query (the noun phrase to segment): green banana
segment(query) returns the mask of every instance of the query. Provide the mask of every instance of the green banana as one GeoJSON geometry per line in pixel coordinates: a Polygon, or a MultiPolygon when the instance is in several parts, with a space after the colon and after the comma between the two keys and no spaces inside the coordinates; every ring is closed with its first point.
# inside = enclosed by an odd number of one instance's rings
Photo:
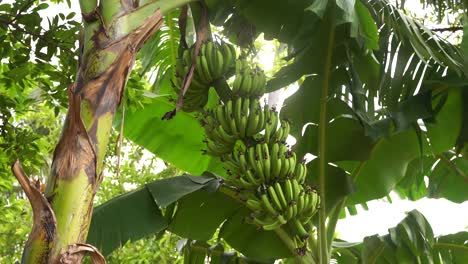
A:
{"type": "Polygon", "coordinates": [[[230,126],[227,120],[228,120],[225,113],[225,106],[221,105],[218,105],[217,109],[216,107],[216,113],[215,111],[216,118],[226,133],[232,134],[231,129],[230,131],[230,126]]]}
{"type": "Polygon", "coordinates": [[[277,181],[274,185],[275,191],[281,203],[283,208],[287,208],[288,204],[287,200],[286,199],[283,191],[282,188],[281,184],[278,182],[277,181]]]}
{"type": "Polygon", "coordinates": [[[249,199],[246,201],[246,205],[250,210],[255,211],[262,211],[263,209],[262,202],[256,199],[249,199]]]}
{"type": "Polygon", "coordinates": [[[215,131],[227,145],[232,145],[236,142],[236,138],[229,134],[225,131],[222,125],[218,125],[220,126],[216,127],[215,131]]]}
{"type": "Polygon", "coordinates": [[[208,63],[205,56],[204,55],[200,55],[201,59],[202,69],[201,69],[205,78],[206,79],[208,84],[211,84],[213,81],[213,77],[211,76],[210,69],[208,65],[208,63]]]}
{"type": "Polygon", "coordinates": [[[242,81],[242,77],[240,75],[236,75],[235,78],[234,82],[233,83],[232,92],[234,95],[238,95],[239,93],[242,81]]]}
{"type": "Polygon", "coordinates": [[[264,207],[271,215],[275,216],[279,215],[278,211],[275,209],[274,208],[269,199],[267,194],[265,193],[263,194],[262,194],[260,198],[261,198],[262,203],[264,207]]]}
{"type": "Polygon", "coordinates": [[[298,235],[302,238],[306,238],[309,237],[309,233],[306,230],[302,224],[298,219],[294,219],[293,222],[295,226],[297,231],[298,231],[298,235]]]}
{"type": "Polygon", "coordinates": [[[216,51],[215,49],[215,57],[217,61],[216,65],[215,74],[215,79],[218,79],[222,77],[226,72],[224,71],[223,70],[224,59],[221,50],[220,52],[220,47],[217,47],[216,51]]]}
{"type": "Polygon", "coordinates": [[[246,137],[247,123],[247,117],[246,115],[242,115],[240,121],[239,132],[240,138],[244,138],[246,137]]]}
{"type": "Polygon", "coordinates": [[[288,202],[289,203],[292,199],[293,201],[293,187],[291,181],[288,179],[286,179],[283,185],[284,189],[285,189],[284,191],[286,195],[286,199],[288,202]]]}
{"type": "Polygon", "coordinates": [[[207,85],[211,82],[210,81],[206,76],[204,73],[204,67],[202,61],[202,56],[197,56],[196,59],[196,64],[195,73],[198,79],[202,82],[207,85]]]}
{"type": "Polygon", "coordinates": [[[276,207],[276,209],[280,211],[284,210],[284,209],[277,195],[273,186],[269,186],[267,191],[271,199],[276,207]]]}
{"type": "Polygon", "coordinates": [[[246,136],[252,136],[259,132],[257,131],[256,130],[257,126],[260,120],[260,114],[258,110],[250,108],[249,113],[248,119],[247,121],[246,136]]]}

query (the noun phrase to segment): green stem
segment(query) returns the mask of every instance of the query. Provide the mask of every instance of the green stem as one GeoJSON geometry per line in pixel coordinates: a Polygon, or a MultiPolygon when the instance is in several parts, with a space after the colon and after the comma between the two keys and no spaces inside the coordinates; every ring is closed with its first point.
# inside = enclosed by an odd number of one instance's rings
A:
{"type": "Polygon", "coordinates": [[[327,239],[328,245],[327,247],[329,252],[331,252],[331,245],[333,240],[336,227],[340,214],[346,203],[347,197],[344,197],[336,206],[333,210],[329,218],[329,219],[327,227],[327,239]]]}
{"type": "MultiPolygon", "coordinates": [[[[342,210],[345,207],[347,200],[348,197],[346,196],[336,205],[332,212],[328,222],[327,229],[327,233],[328,251],[331,252],[331,246],[336,228],[337,223],[342,210]]],[[[362,169],[364,164],[366,163],[365,161],[361,161],[359,165],[353,170],[351,177],[353,180],[355,182],[362,169]]]]}
{"type": "Polygon", "coordinates": [[[319,134],[318,140],[319,150],[319,192],[321,200],[319,215],[319,258],[321,264],[325,264],[329,263],[329,257],[326,226],[326,203],[325,196],[326,168],[327,164],[326,157],[326,142],[327,110],[327,104],[329,88],[329,82],[332,64],[332,60],[335,36],[335,30],[333,5],[331,5],[329,17],[327,21],[329,24],[326,57],[325,63],[323,68],[324,70],[322,78],[322,86],[320,102],[319,134]]]}
{"type": "Polygon", "coordinates": [[[301,257],[296,254],[295,245],[294,241],[290,238],[289,234],[282,228],[278,228],[274,230],[276,234],[283,242],[295,256],[295,263],[302,264],[314,264],[316,263],[312,256],[310,254],[306,254],[306,255],[301,257]]]}
{"type": "Polygon", "coordinates": [[[444,155],[443,154],[439,154],[435,156],[440,159],[451,171],[460,176],[466,180],[468,180],[468,178],[466,174],[459,168],[449,159],[444,155]]]}

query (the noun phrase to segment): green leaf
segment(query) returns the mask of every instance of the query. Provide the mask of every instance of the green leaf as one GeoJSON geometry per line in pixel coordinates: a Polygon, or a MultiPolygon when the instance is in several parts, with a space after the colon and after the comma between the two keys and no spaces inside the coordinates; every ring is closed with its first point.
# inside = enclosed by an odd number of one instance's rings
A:
{"type": "Polygon", "coordinates": [[[466,158],[460,157],[450,160],[442,154],[442,158],[437,164],[429,178],[428,196],[432,198],[444,198],[457,203],[462,203],[468,200],[468,192],[466,191],[468,188],[468,177],[466,173],[468,170],[468,161],[466,158]]]}
{"type": "Polygon", "coordinates": [[[323,18],[328,2],[328,0],[316,0],[318,1],[313,1],[315,2],[304,10],[309,11],[310,11],[314,13],[321,18],[323,18]]]}
{"type": "Polygon", "coordinates": [[[247,224],[244,219],[251,213],[246,209],[241,209],[227,221],[223,225],[220,231],[219,236],[225,240],[230,245],[244,255],[255,260],[270,262],[275,259],[291,257],[291,252],[281,240],[277,236],[274,231],[265,231],[254,226],[255,225],[247,224]]]}
{"type": "Polygon", "coordinates": [[[212,177],[204,176],[195,176],[185,175],[183,176],[175,177],[164,179],[147,184],[148,188],[152,194],[156,202],[160,207],[164,208],[178,200],[182,197],[193,192],[205,187],[212,182],[216,184],[217,183],[219,184],[218,180],[212,177]]]}
{"type": "Polygon", "coordinates": [[[461,232],[454,234],[447,235],[438,237],[435,242],[434,247],[435,251],[447,262],[444,263],[462,264],[468,262],[468,232],[464,231],[466,232],[461,232]]]}
{"type": "Polygon", "coordinates": [[[169,230],[180,236],[191,239],[206,241],[210,239],[221,224],[238,210],[241,205],[240,203],[220,192],[210,192],[205,191],[201,192],[195,192],[182,198],[177,205],[177,210],[171,223],[170,222],[169,230]]]}
{"type": "MultiPolygon", "coordinates": [[[[439,257],[435,254],[436,248],[434,241],[434,235],[429,224],[423,215],[414,209],[413,211],[409,212],[407,217],[400,222],[396,227],[389,229],[389,234],[382,236],[376,235],[365,237],[363,243],[346,243],[344,242],[332,244],[335,249],[333,253],[338,260],[344,260],[339,263],[393,263],[397,264],[404,263],[438,263],[439,257]]],[[[455,262],[446,262],[450,264],[455,262]]]]}
{"type": "Polygon", "coordinates": [[[355,4],[356,11],[359,21],[359,28],[362,33],[361,34],[365,41],[366,45],[368,49],[379,50],[379,38],[378,29],[376,24],[369,11],[360,1],[356,1],[356,6],[355,4]]]}
{"type": "MultiPolygon", "coordinates": [[[[327,212],[333,209],[340,200],[346,196],[349,195],[355,191],[355,187],[351,178],[344,170],[338,167],[330,165],[327,165],[326,169],[326,173],[327,181],[325,187],[325,197],[327,205],[327,212]]],[[[315,159],[307,165],[308,172],[306,181],[310,184],[317,185],[318,181],[319,169],[319,164],[318,159],[315,159]]]]}
{"type": "Polygon", "coordinates": [[[158,205],[155,202],[148,187],[147,187],[119,196],[95,208],[93,214],[92,220],[89,231],[87,242],[97,247],[105,255],[107,255],[117,248],[124,244],[129,240],[133,241],[164,230],[168,225],[167,220],[163,217],[158,205]]]}
{"type": "Polygon", "coordinates": [[[396,188],[400,195],[414,201],[427,196],[427,189],[424,182],[424,176],[427,175],[429,176],[431,173],[431,168],[435,162],[435,158],[431,157],[418,157],[409,163],[404,177],[398,184],[397,188],[396,188]]]}
{"type": "MultiPolygon", "coordinates": [[[[427,134],[429,138],[431,151],[435,154],[441,153],[452,149],[455,145],[460,132],[462,122],[462,103],[461,88],[450,88],[448,92],[447,96],[442,108],[435,117],[435,123],[432,119],[425,123],[427,127],[427,134]]],[[[434,104],[439,103],[438,100],[444,100],[445,98],[443,95],[438,98],[434,104]]]]}
{"type": "Polygon", "coordinates": [[[186,196],[198,192],[206,192],[203,188],[208,188],[214,184],[219,187],[220,180],[209,177],[197,177],[185,175],[156,181],[148,184],[142,188],[114,198],[95,208],[93,214],[92,220],[89,231],[88,242],[99,248],[105,256],[120,246],[125,244],[129,240],[133,241],[164,230],[168,227],[167,217],[163,216],[160,208],[168,205],[186,196]],[[163,188],[168,188],[168,190],[163,190],[163,188]]]}
{"type": "Polygon", "coordinates": [[[356,163],[348,169],[351,171],[360,166],[359,170],[356,175],[355,183],[357,192],[351,194],[348,204],[362,203],[374,199],[380,198],[388,194],[405,175],[408,164],[415,158],[420,155],[419,146],[416,134],[412,131],[405,131],[392,136],[389,138],[381,138],[375,145],[370,156],[369,160],[365,161],[360,165],[356,163]]]}
{"type": "Polygon", "coordinates": [[[147,149],[162,159],[187,172],[194,175],[200,175],[205,171],[210,171],[223,174],[222,164],[218,158],[202,154],[202,149],[207,149],[203,142],[205,135],[204,130],[199,123],[195,115],[183,112],[178,112],[176,116],[170,120],[163,120],[161,119],[165,113],[173,110],[175,106],[167,97],[159,97],[153,99],[153,103],[146,105],[144,109],[134,112],[125,113],[125,121],[124,134],[126,138],[147,149]]]}
{"type": "MultiPolygon", "coordinates": [[[[372,139],[365,135],[364,129],[358,121],[354,119],[345,117],[339,117],[327,124],[326,133],[327,133],[326,144],[326,159],[330,162],[346,160],[367,160],[371,154],[371,151],[374,144],[372,139]]],[[[318,127],[314,125],[308,125],[300,142],[297,146],[298,154],[307,153],[308,152],[318,156],[318,127]]]]}

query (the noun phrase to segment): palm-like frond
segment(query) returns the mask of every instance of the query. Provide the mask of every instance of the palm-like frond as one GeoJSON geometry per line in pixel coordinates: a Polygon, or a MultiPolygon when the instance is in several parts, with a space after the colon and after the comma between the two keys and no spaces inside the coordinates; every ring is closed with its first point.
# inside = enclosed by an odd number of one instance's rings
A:
{"type": "Polygon", "coordinates": [[[164,80],[169,81],[175,79],[175,69],[174,69],[178,55],[178,48],[180,36],[178,25],[178,18],[180,11],[176,10],[165,16],[165,23],[161,28],[145,45],[140,52],[140,58],[142,65],[142,70],[140,71],[140,75],[149,74],[149,78],[153,85],[153,88],[161,93],[167,93],[168,91],[159,89],[164,80]]]}
{"type": "Polygon", "coordinates": [[[461,74],[463,66],[463,58],[460,52],[455,46],[440,38],[418,22],[406,16],[403,12],[384,0],[369,1],[368,6],[372,13],[379,28],[380,44],[381,50],[376,53],[378,60],[382,66],[378,90],[380,103],[393,109],[398,102],[416,93],[421,83],[421,81],[431,75],[434,77],[443,75],[445,70],[449,70],[461,74]]]}

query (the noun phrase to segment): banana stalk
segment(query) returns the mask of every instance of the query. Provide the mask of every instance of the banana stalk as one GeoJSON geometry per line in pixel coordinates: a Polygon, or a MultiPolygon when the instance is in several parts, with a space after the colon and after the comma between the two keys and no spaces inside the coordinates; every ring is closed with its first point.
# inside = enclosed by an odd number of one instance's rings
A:
{"type": "Polygon", "coordinates": [[[134,62],[136,53],[148,38],[157,31],[162,24],[162,15],[179,6],[186,4],[192,0],[141,1],[136,7],[134,0],[106,0],[98,2],[94,0],[80,0],[83,18],[83,25],[80,43],[79,67],[76,82],[69,87],[69,107],[61,137],[54,153],[51,174],[47,182],[45,193],[38,193],[21,172],[19,165],[15,165],[14,171],[33,207],[33,227],[23,251],[22,263],[40,264],[53,263],[80,263],[85,253],[90,252],[95,263],[106,263],[95,247],[85,244],[92,213],[94,196],[102,180],[103,161],[107,147],[114,114],[121,101],[124,87],[134,62]]]}

